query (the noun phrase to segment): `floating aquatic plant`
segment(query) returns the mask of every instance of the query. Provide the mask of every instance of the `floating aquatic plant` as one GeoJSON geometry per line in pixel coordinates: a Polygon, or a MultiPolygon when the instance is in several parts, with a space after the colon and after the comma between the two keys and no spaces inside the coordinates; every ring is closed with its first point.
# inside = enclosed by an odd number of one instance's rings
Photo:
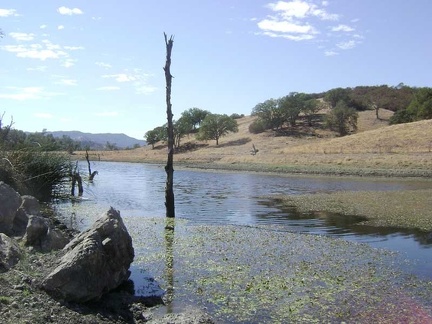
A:
{"type": "Polygon", "coordinates": [[[367,322],[371,319],[385,319],[403,317],[415,320],[420,308],[431,319],[432,284],[408,275],[403,271],[404,260],[395,253],[373,248],[365,244],[355,243],[328,237],[287,232],[276,226],[245,227],[233,226],[196,226],[184,220],[176,219],[174,229],[168,229],[163,219],[127,218],[125,220],[133,238],[137,257],[133,265],[147,269],[159,284],[171,294],[167,300],[176,308],[192,304],[206,309],[217,321],[243,323],[326,322],[354,320],[360,322],[367,322]]]}

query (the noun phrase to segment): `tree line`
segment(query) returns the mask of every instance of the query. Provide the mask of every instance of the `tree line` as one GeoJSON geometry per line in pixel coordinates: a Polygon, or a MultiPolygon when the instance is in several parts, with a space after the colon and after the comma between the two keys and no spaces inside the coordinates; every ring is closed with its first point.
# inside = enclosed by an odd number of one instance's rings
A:
{"type": "MultiPolygon", "coordinates": [[[[61,137],[57,137],[52,134],[48,133],[45,129],[40,132],[36,132],[32,133],[26,132],[12,128],[13,124],[13,118],[7,125],[4,121],[4,113],[0,118],[0,149],[11,151],[12,150],[19,150],[34,147],[39,147],[48,152],[57,151],[63,151],[71,154],[75,151],[95,150],[120,150],[116,143],[112,143],[108,141],[104,144],[96,143],[88,140],[78,141],[73,139],[67,135],[62,135],[61,137]]],[[[140,147],[140,144],[136,144],[131,148],[136,148],[140,147]]]]}
{"type": "Polygon", "coordinates": [[[353,108],[358,111],[371,110],[375,110],[377,119],[379,119],[379,109],[387,109],[396,113],[390,119],[390,124],[395,124],[415,121],[432,118],[432,88],[426,87],[410,87],[402,83],[394,87],[385,85],[375,86],[360,86],[352,88],[338,88],[330,90],[322,94],[323,98],[334,107],[338,101],[342,101],[348,106],[353,108]]]}
{"type": "MultiPolygon", "coordinates": [[[[217,146],[219,143],[219,139],[230,132],[237,132],[238,130],[237,118],[243,117],[243,115],[235,114],[229,116],[225,114],[213,114],[206,110],[195,107],[193,107],[181,113],[181,117],[173,122],[174,140],[174,146],[178,149],[181,145],[181,141],[186,135],[195,134],[198,140],[215,140],[217,146]]],[[[164,124],[146,132],[144,137],[148,144],[154,149],[156,143],[167,141],[167,125],[164,124]]]]}
{"type": "MultiPolygon", "coordinates": [[[[352,88],[335,88],[325,92],[312,94],[292,92],[285,96],[276,99],[272,98],[256,105],[252,110],[251,115],[259,117],[249,126],[250,133],[259,133],[268,130],[278,131],[284,128],[292,128],[296,127],[300,119],[304,120],[307,126],[311,127],[319,125],[337,132],[341,137],[357,130],[358,111],[375,110],[376,119],[380,119],[380,108],[395,112],[388,122],[392,124],[403,123],[432,118],[432,88],[423,87],[423,88],[410,87],[401,83],[394,87],[386,85],[372,86],[359,86],[352,88]],[[324,116],[318,112],[327,111],[324,116]]],[[[174,129],[175,147],[179,148],[184,137],[190,134],[196,134],[196,140],[214,140],[219,144],[219,139],[228,133],[238,131],[236,119],[244,116],[239,114],[225,115],[213,114],[206,110],[194,107],[183,112],[178,120],[174,120],[174,129]]],[[[167,124],[157,127],[145,133],[144,137],[148,144],[154,148],[156,143],[167,141],[167,124]]]]}
{"type": "Polygon", "coordinates": [[[358,111],[375,110],[376,119],[380,119],[379,109],[386,109],[396,113],[389,120],[390,124],[403,123],[432,118],[432,88],[415,88],[406,86],[402,83],[395,87],[390,87],[386,85],[376,86],[360,86],[353,88],[335,88],[323,93],[310,94],[293,92],[283,97],[276,99],[269,99],[256,105],[252,110],[252,115],[259,117],[249,126],[249,132],[258,133],[271,129],[276,131],[284,127],[295,127],[299,118],[304,118],[309,126],[313,126],[314,121],[323,121],[324,127],[336,131],[341,137],[357,130],[358,111]],[[317,112],[328,108],[323,120],[317,117],[317,112]]]}
{"type": "Polygon", "coordinates": [[[57,138],[43,130],[42,132],[31,133],[27,133],[23,131],[12,128],[14,123],[12,117],[10,122],[7,125],[4,120],[4,113],[0,118],[0,148],[7,151],[14,150],[19,150],[31,147],[42,147],[46,151],[64,151],[71,153],[74,151],[82,149],[80,142],[76,141],[65,135],[57,138]]]}

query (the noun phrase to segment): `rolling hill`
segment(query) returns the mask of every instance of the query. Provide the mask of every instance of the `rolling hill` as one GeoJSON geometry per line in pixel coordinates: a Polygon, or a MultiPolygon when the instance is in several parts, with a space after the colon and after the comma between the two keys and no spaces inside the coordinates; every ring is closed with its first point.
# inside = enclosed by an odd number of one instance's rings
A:
{"type": "Polygon", "coordinates": [[[92,149],[102,149],[106,146],[107,142],[112,144],[121,149],[128,148],[132,148],[137,145],[142,146],[146,146],[146,141],[133,138],[121,133],[122,134],[104,133],[95,134],[89,133],[85,133],[78,131],[55,131],[46,133],[51,134],[55,137],[69,136],[72,139],[76,141],[81,142],[83,146],[88,146],[92,149]]]}
{"type": "MultiPolygon", "coordinates": [[[[383,175],[432,176],[432,120],[425,120],[406,124],[388,125],[388,118],[394,113],[384,110],[379,112],[382,119],[376,119],[373,111],[359,112],[357,133],[339,138],[334,132],[324,129],[318,125],[312,129],[303,129],[300,124],[297,132],[287,133],[282,136],[270,130],[259,134],[249,133],[249,126],[256,117],[247,116],[238,120],[239,131],[221,138],[217,147],[214,141],[198,141],[193,134],[182,138],[182,147],[174,156],[175,163],[188,166],[240,170],[336,174],[383,175]],[[256,155],[251,155],[253,145],[260,151],[256,155]]],[[[103,151],[97,153],[102,160],[113,161],[166,163],[166,143],[157,143],[154,150],[150,146],[118,152],[103,151]]]]}

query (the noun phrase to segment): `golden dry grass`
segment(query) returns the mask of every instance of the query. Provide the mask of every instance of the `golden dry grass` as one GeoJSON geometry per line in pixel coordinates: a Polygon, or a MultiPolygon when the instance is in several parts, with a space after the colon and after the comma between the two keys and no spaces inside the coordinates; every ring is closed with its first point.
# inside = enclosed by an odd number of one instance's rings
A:
{"type": "MultiPolygon", "coordinates": [[[[327,130],[302,128],[300,134],[296,133],[291,136],[276,136],[272,130],[259,134],[251,134],[248,129],[255,117],[247,116],[238,120],[239,126],[239,132],[228,135],[220,139],[218,147],[214,141],[200,142],[195,139],[193,134],[182,139],[182,144],[195,145],[193,149],[175,154],[175,162],[194,164],[200,164],[226,166],[230,168],[236,165],[242,165],[245,170],[250,165],[252,169],[267,170],[274,171],[281,168],[288,172],[291,167],[300,172],[307,172],[312,168],[316,174],[320,169],[324,171],[333,170],[336,174],[338,169],[344,169],[346,174],[351,172],[347,169],[393,170],[395,174],[412,173],[413,170],[421,175],[429,174],[432,169],[432,120],[389,126],[388,119],[393,112],[380,110],[381,120],[377,120],[374,111],[367,111],[359,113],[358,130],[356,134],[338,138],[334,133],[327,130]],[[251,154],[252,144],[260,151],[255,155],[251,154]]],[[[111,161],[140,162],[166,162],[166,146],[161,143],[154,150],[150,146],[132,150],[92,152],[92,159],[111,161]]],[[[82,156],[82,152],[77,153],[82,156]]]]}

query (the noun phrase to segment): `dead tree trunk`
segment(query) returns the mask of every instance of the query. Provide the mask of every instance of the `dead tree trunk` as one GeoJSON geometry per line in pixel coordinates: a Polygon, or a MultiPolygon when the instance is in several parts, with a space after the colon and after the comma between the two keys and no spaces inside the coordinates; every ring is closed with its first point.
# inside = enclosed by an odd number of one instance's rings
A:
{"type": "Polygon", "coordinates": [[[167,176],[166,182],[165,195],[166,217],[174,218],[175,216],[174,191],[173,193],[173,176],[174,172],[173,165],[174,141],[173,118],[171,100],[171,90],[172,76],[170,72],[171,60],[171,55],[173,44],[173,35],[168,40],[166,34],[164,33],[165,42],[166,46],[166,63],[164,69],[165,73],[166,85],[166,95],[167,115],[168,127],[167,125],[168,137],[168,153],[167,166],[166,164],[165,169],[167,176]]]}
{"type": "Polygon", "coordinates": [[[91,166],[89,158],[89,154],[87,148],[85,154],[86,160],[88,164],[89,178],[92,175],[91,166]]]}
{"type": "Polygon", "coordinates": [[[74,196],[75,194],[75,186],[77,183],[78,187],[78,195],[80,198],[83,194],[83,190],[82,179],[79,173],[76,173],[72,175],[72,182],[71,195],[74,196]]]}
{"type": "Polygon", "coordinates": [[[94,178],[98,173],[98,171],[96,171],[92,172],[91,169],[91,165],[90,163],[88,150],[87,149],[85,155],[88,165],[89,177],[89,181],[91,181],[92,182],[94,178]]]}
{"type": "Polygon", "coordinates": [[[78,187],[78,196],[82,196],[83,194],[83,190],[82,179],[79,173],[78,168],[78,162],[77,160],[74,171],[72,173],[71,177],[72,179],[71,196],[75,196],[75,186],[77,183],[78,187]]]}

